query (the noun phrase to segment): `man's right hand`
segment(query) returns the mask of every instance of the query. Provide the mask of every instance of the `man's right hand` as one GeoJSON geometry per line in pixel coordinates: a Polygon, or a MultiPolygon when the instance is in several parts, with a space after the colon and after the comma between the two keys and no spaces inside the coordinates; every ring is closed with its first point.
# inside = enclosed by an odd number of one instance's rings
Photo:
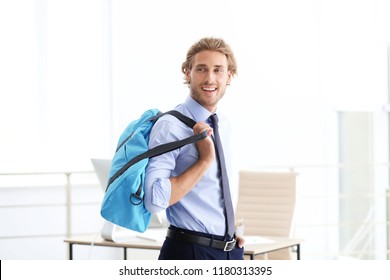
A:
{"type": "Polygon", "coordinates": [[[197,134],[201,133],[206,130],[208,133],[208,137],[202,140],[196,142],[197,147],[199,155],[199,160],[203,160],[207,162],[207,163],[211,163],[215,158],[215,149],[213,141],[210,136],[212,135],[213,131],[213,130],[207,123],[203,122],[197,122],[193,128],[194,133],[197,134]]]}

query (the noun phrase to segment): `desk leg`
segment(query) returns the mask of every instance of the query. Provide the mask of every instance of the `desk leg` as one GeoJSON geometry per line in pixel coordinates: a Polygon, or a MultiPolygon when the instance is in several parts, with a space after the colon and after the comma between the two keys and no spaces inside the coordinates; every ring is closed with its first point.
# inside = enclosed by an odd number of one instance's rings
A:
{"type": "Polygon", "coordinates": [[[300,260],[300,244],[295,245],[297,246],[297,250],[296,248],[297,252],[296,250],[297,256],[297,260],[300,260]]]}
{"type": "Polygon", "coordinates": [[[69,260],[73,260],[73,245],[70,241],[69,246],[69,260]]]}
{"type": "Polygon", "coordinates": [[[124,260],[127,260],[127,248],[126,247],[122,248],[124,249],[124,260]]]}

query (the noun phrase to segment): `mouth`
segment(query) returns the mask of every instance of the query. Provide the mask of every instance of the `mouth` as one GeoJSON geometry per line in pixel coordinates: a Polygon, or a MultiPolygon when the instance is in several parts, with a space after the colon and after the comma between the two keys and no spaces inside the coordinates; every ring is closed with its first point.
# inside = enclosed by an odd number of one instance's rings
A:
{"type": "Polygon", "coordinates": [[[213,86],[204,86],[200,88],[202,89],[202,90],[208,93],[212,93],[216,91],[217,89],[217,87],[213,86]]]}

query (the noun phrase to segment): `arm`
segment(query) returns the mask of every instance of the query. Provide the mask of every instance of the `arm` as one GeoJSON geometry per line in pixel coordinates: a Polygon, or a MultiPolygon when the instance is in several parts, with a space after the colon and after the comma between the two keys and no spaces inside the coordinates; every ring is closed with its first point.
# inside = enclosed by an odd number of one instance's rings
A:
{"type": "MultiPolygon", "coordinates": [[[[151,159],[148,165],[145,180],[145,205],[148,210],[153,213],[160,212],[178,201],[188,193],[199,181],[205,173],[214,158],[214,146],[210,137],[197,142],[196,147],[199,153],[191,156],[196,156],[196,160],[189,159],[188,165],[179,167],[182,171],[172,176],[172,171],[177,168],[177,158],[180,154],[178,149],[151,159]]],[[[150,142],[152,147],[172,141],[178,140],[190,136],[186,133],[184,134],[177,130],[173,133],[172,122],[165,120],[160,122],[156,123],[156,130],[151,135],[150,142]]],[[[208,128],[210,136],[213,130],[205,123],[197,123],[193,129],[193,133],[198,133],[208,128]]]]}
{"type": "MultiPolygon", "coordinates": [[[[177,202],[183,197],[198,183],[205,173],[214,159],[215,155],[213,140],[209,137],[205,138],[207,139],[201,140],[196,143],[199,154],[199,159],[189,168],[179,176],[170,178],[171,184],[171,196],[169,201],[169,205],[175,204],[177,202]]],[[[200,133],[205,130],[208,130],[208,136],[211,136],[212,132],[212,128],[208,124],[200,122],[195,125],[193,129],[195,134],[200,133]]]]}

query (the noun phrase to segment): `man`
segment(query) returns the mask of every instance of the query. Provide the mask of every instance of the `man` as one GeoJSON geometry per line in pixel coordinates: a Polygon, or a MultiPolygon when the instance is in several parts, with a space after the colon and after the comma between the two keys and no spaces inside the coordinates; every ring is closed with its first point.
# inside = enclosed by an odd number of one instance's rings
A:
{"type": "Polygon", "coordinates": [[[151,159],[146,172],[145,197],[145,204],[148,210],[155,213],[166,209],[167,218],[171,225],[168,230],[167,237],[161,249],[159,259],[243,259],[243,239],[235,236],[231,228],[234,223],[234,215],[231,211],[232,207],[228,183],[223,179],[227,177],[224,158],[228,158],[229,153],[219,154],[223,150],[228,151],[227,142],[228,138],[226,134],[227,126],[223,117],[217,114],[219,122],[214,119],[216,115],[218,102],[224,96],[226,88],[236,73],[236,60],[230,48],[222,39],[212,38],[203,38],[192,46],[187,53],[187,58],[181,67],[190,91],[188,96],[184,103],[174,109],[195,120],[196,124],[192,130],[172,116],[167,115],[159,119],[154,126],[150,135],[149,147],[151,148],[161,144],[185,138],[193,134],[197,134],[207,130],[209,137],[196,143],[159,156],[151,159]],[[217,146],[220,136],[223,147],[217,146]]]}

